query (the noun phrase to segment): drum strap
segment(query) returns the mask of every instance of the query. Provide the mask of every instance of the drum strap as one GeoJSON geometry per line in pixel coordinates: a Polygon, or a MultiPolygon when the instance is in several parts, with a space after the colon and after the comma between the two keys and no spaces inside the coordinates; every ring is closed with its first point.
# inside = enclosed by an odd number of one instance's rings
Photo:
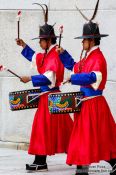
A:
{"type": "Polygon", "coordinates": [[[28,101],[28,103],[30,103],[41,96],[51,91],[58,90],[59,90],[59,87],[55,87],[46,91],[44,91],[35,96],[34,98],[28,101]]]}
{"type": "Polygon", "coordinates": [[[49,92],[50,91],[46,91],[46,92],[39,93],[39,94],[34,97],[34,98],[27,102],[30,103],[41,96],[42,95],[43,95],[49,92]]]}
{"type": "Polygon", "coordinates": [[[98,97],[103,95],[98,95],[96,96],[91,96],[80,99],[81,98],[77,98],[75,99],[80,101],[76,104],[76,107],[78,107],[80,103],[83,103],[81,102],[85,101],[98,97]]]}

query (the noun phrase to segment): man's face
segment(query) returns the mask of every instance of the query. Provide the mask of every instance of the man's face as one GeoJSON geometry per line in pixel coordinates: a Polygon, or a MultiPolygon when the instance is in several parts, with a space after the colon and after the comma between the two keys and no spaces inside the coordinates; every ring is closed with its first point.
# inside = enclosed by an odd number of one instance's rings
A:
{"type": "Polygon", "coordinates": [[[90,41],[91,43],[90,39],[83,39],[82,43],[83,45],[83,50],[87,50],[85,51],[89,50],[90,46],[90,41]]]}
{"type": "Polygon", "coordinates": [[[45,39],[40,39],[39,43],[41,48],[44,50],[46,50],[48,46],[47,40],[45,39]]]}

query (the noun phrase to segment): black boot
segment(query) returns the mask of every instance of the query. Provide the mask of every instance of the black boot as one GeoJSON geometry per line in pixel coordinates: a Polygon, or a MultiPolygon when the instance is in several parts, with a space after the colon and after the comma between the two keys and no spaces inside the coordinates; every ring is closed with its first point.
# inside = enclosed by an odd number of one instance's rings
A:
{"type": "Polygon", "coordinates": [[[88,166],[80,166],[78,165],[76,169],[76,174],[74,175],[89,175],[88,172],[88,166]]]}
{"type": "Polygon", "coordinates": [[[110,161],[106,161],[112,166],[112,170],[110,174],[111,175],[116,175],[116,159],[111,159],[110,161]]]}
{"type": "Polygon", "coordinates": [[[46,160],[47,156],[45,155],[35,155],[35,159],[33,163],[34,164],[42,164],[42,165],[46,163],[46,160]]]}
{"type": "Polygon", "coordinates": [[[32,163],[34,164],[28,165],[30,164],[26,164],[26,170],[30,171],[28,172],[37,171],[47,171],[48,169],[46,161],[46,155],[36,155],[35,158],[34,162],[32,163]]]}

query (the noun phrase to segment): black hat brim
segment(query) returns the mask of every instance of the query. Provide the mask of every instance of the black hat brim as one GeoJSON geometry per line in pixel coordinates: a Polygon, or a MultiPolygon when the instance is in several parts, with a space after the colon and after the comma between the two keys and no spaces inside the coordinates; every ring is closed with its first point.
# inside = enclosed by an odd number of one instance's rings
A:
{"type": "Polygon", "coordinates": [[[74,39],[91,39],[105,37],[110,36],[107,34],[101,34],[99,35],[84,35],[86,36],[82,35],[84,36],[75,37],[74,39]]]}

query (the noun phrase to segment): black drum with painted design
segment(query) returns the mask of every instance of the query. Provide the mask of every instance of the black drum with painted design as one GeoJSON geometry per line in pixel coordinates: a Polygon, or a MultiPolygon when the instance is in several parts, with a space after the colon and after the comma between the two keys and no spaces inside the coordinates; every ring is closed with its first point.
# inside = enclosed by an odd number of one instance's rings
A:
{"type": "Polygon", "coordinates": [[[50,113],[55,114],[61,113],[61,114],[65,113],[69,113],[80,112],[81,108],[81,103],[80,99],[84,98],[83,97],[83,93],[81,92],[71,92],[63,93],[59,92],[61,93],[50,93],[48,97],[48,101],[49,109],[50,113]]]}
{"type": "Polygon", "coordinates": [[[39,95],[41,91],[39,90],[41,89],[30,89],[28,90],[24,90],[12,92],[9,93],[9,98],[10,108],[12,111],[21,110],[28,109],[37,108],[38,106],[39,95]]]}

